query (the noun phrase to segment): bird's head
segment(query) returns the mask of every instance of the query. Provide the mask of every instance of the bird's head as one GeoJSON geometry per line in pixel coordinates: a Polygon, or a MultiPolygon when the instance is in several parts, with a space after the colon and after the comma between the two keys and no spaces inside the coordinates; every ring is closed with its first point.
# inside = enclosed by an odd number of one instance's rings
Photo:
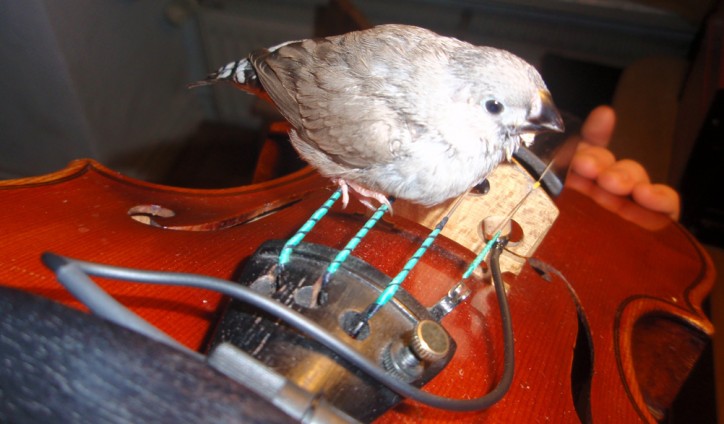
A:
{"type": "Polygon", "coordinates": [[[477,103],[482,110],[482,119],[489,125],[493,126],[507,158],[509,160],[520,144],[530,145],[538,133],[551,131],[558,132],[564,131],[563,121],[541,76],[535,68],[520,58],[506,51],[487,47],[477,47],[467,61],[468,77],[471,82],[470,94],[473,98],[472,103],[477,103]]]}

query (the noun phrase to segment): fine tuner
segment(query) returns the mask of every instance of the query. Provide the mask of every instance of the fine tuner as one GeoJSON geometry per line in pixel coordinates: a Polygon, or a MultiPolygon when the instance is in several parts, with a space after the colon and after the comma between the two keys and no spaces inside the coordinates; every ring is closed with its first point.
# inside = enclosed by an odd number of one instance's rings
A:
{"type": "MultiPolygon", "coordinates": [[[[630,338],[633,325],[651,335],[681,320],[692,331],[663,339],[662,344],[678,343],[677,354],[694,360],[712,326],[693,309],[685,312],[684,305],[697,305],[710,280],[695,260],[701,253],[683,231],[672,228],[655,234],[600,209],[589,198],[567,190],[557,199],[560,212],[554,226],[540,224],[556,217],[527,206],[539,196],[548,203],[561,184],[545,166],[519,159],[521,166],[533,169],[534,178],[510,165],[500,166],[483,189],[468,196],[429,219],[430,230],[407,219],[402,201],[392,202],[394,214],[370,212],[352,202],[346,210],[332,205],[300,239],[293,234],[330,194],[329,182],[306,169],[265,186],[200,193],[129,181],[91,161],[79,161],[57,175],[15,183],[18,189],[2,191],[4,200],[24,207],[3,209],[7,222],[17,222],[24,231],[6,236],[14,251],[2,254],[1,279],[21,291],[3,287],[0,296],[6,362],[30,364],[34,374],[14,373],[20,366],[7,367],[0,380],[25,388],[8,398],[13,410],[24,410],[22,393],[36,393],[28,384],[53,393],[42,400],[57,421],[68,411],[88,411],[88,402],[104,408],[121,403],[112,393],[149,390],[151,404],[138,403],[137,417],[196,417],[196,421],[218,421],[229,411],[246,421],[270,422],[271,410],[260,405],[245,413],[242,406],[254,398],[297,422],[333,422],[455,419],[464,422],[531,420],[539,411],[574,422],[615,409],[625,423],[666,408],[650,378],[638,380],[634,373],[647,363],[630,363],[632,349],[639,359],[647,345],[630,338]],[[57,230],[70,229],[71,233],[45,243],[43,249],[68,255],[43,254],[44,267],[34,265],[41,254],[32,234],[45,228],[29,221],[51,209],[59,213],[57,230]],[[625,231],[631,243],[587,258],[586,267],[573,267],[569,256],[583,254],[591,241],[616,247],[614,229],[625,231]],[[57,287],[49,270],[100,319],[41,298],[52,296],[71,306],[80,306],[57,287]],[[443,237],[457,220],[467,220],[472,241],[443,237]],[[94,390],[92,398],[65,393],[89,383],[107,384],[110,390],[94,390]],[[613,282],[635,277],[639,284],[608,285],[605,303],[596,284],[604,275],[613,282]],[[625,401],[624,390],[647,393],[646,403],[625,401]],[[12,352],[34,334],[41,334],[31,351],[12,352]],[[667,241],[665,264],[647,252],[667,241]],[[514,270],[538,246],[534,258],[516,274],[514,270]],[[68,362],[85,364],[84,372],[73,374],[68,362]],[[701,288],[680,290],[682,280],[701,288]],[[103,278],[102,291],[88,276],[103,278]],[[71,384],[52,385],[58,375],[71,384]],[[28,311],[25,326],[15,315],[28,311]],[[537,409],[515,407],[529,403],[533,398],[537,409]],[[127,280],[147,285],[119,284],[127,280]],[[494,209],[503,201],[511,207],[494,209]],[[612,396],[593,396],[601,390],[612,396]],[[666,322],[654,321],[664,313],[666,322]]],[[[643,371],[658,376],[659,362],[643,371]]],[[[28,405],[37,404],[37,393],[28,405]]]]}
{"type": "MultiPolygon", "coordinates": [[[[485,193],[471,193],[456,203],[431,210],[423,224],[444,216],[396,277],[392,278],[350,253],[383,215],[386,206],[372,216],[343,250],[301,241],[326,214],[339,196],[337,191],[289,241],[272,240],[262,244],[241,269],[237,280],[243,290],[258,298],[265,298],[298,315],[291,320],[254,305],[234,294],[216,325],[206,349],[210,366],[242,384],[259,379],[262,383],[249,385],[250,389],[295,417],[313,416],[322,422],[340,420],[370,422],[397,404],[406,395],[438,408],[463,411],[484,409],[499,400],[509,387],[513,375],[512,330],[501,273],[519,271],[521,258],[531,254],[556,216],[557,210],[543,190],[534,190],[546,176],[549,184],[555,184],[545,169],[536,181],[517,165],[503,165],[489,177],[485,193]],[[469,278],[491,251],[488,270],[500,302],[505,342],[505,369],[498,385],[485,395],[471,400],[446,399],[417,390],[447,366],[455,354],[457,343],[440,322],[470,296],[469,278]],[[457,283],[432,304],[424,305],[400,286],[450,218],[459,220],[455,225],[476,227],[480,232],[451,232],[450,236],[471,250],[483,250],[457,283]],[[298,325],[300,320],[314,326],[323,339],[310,339],[298,325]],[[535,209],[546,212],[537,219],[524,216],[535,209]],[[294,388],[269,392],[267,385],[294,388]],[[521,209],[527,201],[534,201],[540,207],[521,209]],[[513,218],[519,230],[511,241],[513,218]],[[324,407],[315,407],[318,396],[325,400],[324,407]],[[506,243],[514,250],[503,253],[506,243]],[[492,215],[481,218],[485,211],[492,215]],[[507,216],[502,208],[508,206],[507,216]]],[[[154,281],[140,270],[122,271],[104,265],[84,263],[46,253],[44,260],[63,283],[95,313],[161,341],[181,348],[177,343],[146,324],[131,312],[109,313],[111,300],[101,301],[90,293],[98,288],[83,273],[112,278],[154,281]]],[[[415,208],[397,201],[394,212],[404,216],[415,208]]],[[[479,274],[471,284],[484,284],[479,274]]],[[[165,277],[172,284],[174,275],[165,277]]]]}

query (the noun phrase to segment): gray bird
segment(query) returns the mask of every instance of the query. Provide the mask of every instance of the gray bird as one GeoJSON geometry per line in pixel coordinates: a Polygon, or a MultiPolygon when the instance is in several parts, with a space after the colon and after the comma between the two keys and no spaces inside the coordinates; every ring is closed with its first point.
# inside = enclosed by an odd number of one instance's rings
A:
{"type": "Polygon", "coordinates": [[[537,132],[563,130],[562,120],[540,75],[531,65],[509,52],[489,47],[476,46],[417,27],[401,25],[383,25],[366,30],[330,37],[287,42],[271,48],[254,51],[246,58],[226,65],[192,87],[226,80],[246,91],[271,100],[293,128],[290,134],[291,142],[302,158],[324,175],[333,179],[343,190],[343,201],[346,206],[348,187],[360,194],[369,207],[369,198],[388,204],[387,196],[404,199],[427,207],[461,195],[482,181],[506,157],[508,161],[521,143],[529,145],[537,132]]]}

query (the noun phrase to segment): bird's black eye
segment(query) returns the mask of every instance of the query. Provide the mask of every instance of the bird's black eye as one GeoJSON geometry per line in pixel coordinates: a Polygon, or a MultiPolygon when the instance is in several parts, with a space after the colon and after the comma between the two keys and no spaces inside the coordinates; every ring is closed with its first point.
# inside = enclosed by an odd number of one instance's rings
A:
{"type": "Polygon", "coordinates": [[[492,99],[485,102],[485,107],[488,112],[494,115],[500,114],[503,110],[504,108],[503,104],[497,101],[498,100],[492,100],[492,99]]]}

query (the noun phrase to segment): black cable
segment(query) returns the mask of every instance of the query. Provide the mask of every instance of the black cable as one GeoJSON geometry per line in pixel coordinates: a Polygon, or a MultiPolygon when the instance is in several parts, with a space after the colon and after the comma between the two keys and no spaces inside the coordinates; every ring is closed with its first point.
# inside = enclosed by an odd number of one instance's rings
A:
{"type": "Polygon", "coordinates": [[[503,281],[502,276],[499,259],[508,240],[506,239],[500,239],[495,244],[491,252],[489,261],[491,272],[491,278],[494,285],[501,318],[501,324],[503,328],[504,364],[504,369],[502,377],[498,384],[487,396],[491,396],[496,395],[499,401],[509,389],[512,384],[514,373],[515,356],[514,341],[514,336],[512,324],[512,319],[503,281]]]}
{"type": "MultiPolygon", "coordinates": [[[[513,332],[510,314],[498,261],[503,245],[498,242],[491,252],[491,271],[501,314],[504,336],[504,371],[500,381],[494,389],[484,396],[473,399],[452,399],[425,392],[394,377],[320,326],[299,313],[269,298],[259,294],[250,289],[223,279],[193,274],[136,270],[76,260],[45,252],[42,257],[43,262],[57,274],[66,276],[60,282],[65,285],[75,266],[87,273],[98,277],[156,284],[186,286],[216,291],[251,305],[281,319],[331,350],[388,388],[403,396],[436,408],[462,412],[486,409],[500,400],[509,388],[512,382],[514,364],[513,351],[513,332]]],[[[107,298],[96,304],[90,294],[78,293],[77,286],[72,293],[79,299],[90,299],[88,306],[94,313],[100,313],[95,308],[107,308],[107,298]]],[[[111,307],[120,316],[112,316],[111,320],[122,325],[129,320],[134,320],[130,315],[140,318],[131,311],[124,308],[111,307]]],[[[76,286],[86,285],[88,281],[81,281],[76,286]]],[[[141,330],[146,335],[147,327],[141,330]]],[[[101,311],[104,316],[109,314],[101,311]]]]}
{"type": "Polygon", "coordinates": [[[137,332],[154,340],[184,351],[202,360],[204,356],[186,347],[121,304],[108,294],[90,278],[86,274],[78,262],[67,258],[48,253],[42,255],[43,263],[55,272],[56,277],[67,290],[82,303],[88,307],[94,314],[118,325],[137,332]]]}

